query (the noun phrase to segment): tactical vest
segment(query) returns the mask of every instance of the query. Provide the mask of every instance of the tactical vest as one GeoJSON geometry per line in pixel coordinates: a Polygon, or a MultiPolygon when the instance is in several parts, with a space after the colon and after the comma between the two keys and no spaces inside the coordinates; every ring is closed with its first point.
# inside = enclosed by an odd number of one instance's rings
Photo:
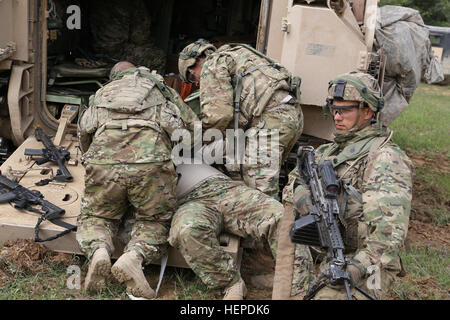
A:
{"type": "Polygon", "coordinates": [[[363,202],[362,196],[358,189],[362,187],[363,177],[359,173],[364,169],[366,165],[371,159],[377,150],[381,149],[392,138],[392,133],[388,137],[384,136],[380,137],[369,137],[347,146],[338,155],[332,155],[337,151],[338,147],[336,144],[332,144],[326,148],[319,159],[319,164],[326,160],[330,160],[337,172],[340,183],[340,195],[338,196],[339,210],[340,215],[339,220],[344,229],[343,238],[347,251],[353,251],[357,249],[362,239],[359,239],[366,234],[368,230],[361,230],[364,226],[359,223],[359,219],[363,212],[362,206],[363,202]],[[339,165],[349,163],[349,165],[341,166],[339,165]]]}
{"type": "MultiPolygon", "coordinates": [[[[301,95],[300,87],[301,85],[301,78],[297,76],[293,76],[285,67],[281,66],[278,62],[263,54],[259,51],[252,47],[246,44],[236,44],[230,43],[229,46],[240,46],[245,48],[249,50],[264,60],[266,60],[270,63],[264,63],[254,67],[256,70],[266,65],[269,65],[273,67],[278,70],[278,71],[288,75],[287,81],[289,86],[289,90],[291,94],[293,94],[296,99],[298,103],[300,103],[301,95]]],[[[253,70],[248,70],[240,75],[244,76],[253,70]]]]}
{"type": "Polygon", "coordinates": [[[300,78],[296,77],[294,81],[290,72],[276,62],[265,56],[251,47],[243,44],[230,44],[222,46],[217,52],[230,57],[236,62],[236,69],[232,79],[234,91],[234,99],[235,123],[236,121],[236,115],[240,113],[248,123],[254,117],[260,116],[264,110],[270,103],[276,91],[281,90],[292,93],[294,98],[299,102],[300,94],[299,88],[300,84],[300,78]]]}
{"type": "Polygon", "coordinates": [[[159,125],[159,111],[165,108],[166,104],[170,103],[162,92],[158,83],[159,79],[154,76],[153,79],[149,79],[148,72],[145,76],[140,73],[143,71],[137,68],[135,74],[127,74],[117,80],[112,81],[97,92],[93,101],[91,115],[87,123],[87,131],[99,135],[106,129],[117,129],[126,130],[129,128],[151,128],[161,133],[163,132],[159,125]]]}

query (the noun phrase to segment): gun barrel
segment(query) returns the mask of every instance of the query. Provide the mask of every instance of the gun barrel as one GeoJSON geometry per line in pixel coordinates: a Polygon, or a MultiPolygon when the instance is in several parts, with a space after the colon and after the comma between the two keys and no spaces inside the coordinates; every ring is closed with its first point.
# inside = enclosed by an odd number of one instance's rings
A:
{"type": "Polygon", "coordinates": [[[43,139],[42,140],[43,143],[46,148],[49,149],[54,150],[52,149],[57,149],[51,140],[47,135],[44,135],[43,139]]]}
{"type": "Polygon", "coordinates": [[[42,141],[42,137],[44,136],[44,132],[43,132],[42,128],[38,127],[36,127],[35,132],[35,136],[37,140],[38,141],[42,141]]]}

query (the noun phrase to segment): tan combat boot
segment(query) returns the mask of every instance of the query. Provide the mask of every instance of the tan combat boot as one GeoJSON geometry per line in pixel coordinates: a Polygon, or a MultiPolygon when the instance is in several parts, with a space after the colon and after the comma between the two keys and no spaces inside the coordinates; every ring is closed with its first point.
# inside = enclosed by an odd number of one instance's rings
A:
{"type": "Polygon", "coordinates": [[[111,271],[114,276],[120,283],[125,282],[127,288],[127,292],[135,297],[141,297],[151,299],[155,297],[155,293],[148,283],[143,272],[142,267],[142,263],[143,259],[141,255],[135,251],[131,250],[123,254],[116,262],[112,267],[111,271]]]}
{"type": "Polygon", "coordinates": [[[84,287],[86,291],[90,290],[95,291],[101,290],[106,288],[106,278],[110,275],[111,271],[111,263],[109,254],[106,248],[98,248],[94,253],[89,264],[88,272],[85,279],[85,283],[84,287]]]}
{"type": "Polygon", "coordinates": [[[240,278],[237,282],[230,286],[225,289],[225,295],[223,299],[224,300],[243,300],[247,293],[247,289],[245,284],[242,278],[240,278]]]}

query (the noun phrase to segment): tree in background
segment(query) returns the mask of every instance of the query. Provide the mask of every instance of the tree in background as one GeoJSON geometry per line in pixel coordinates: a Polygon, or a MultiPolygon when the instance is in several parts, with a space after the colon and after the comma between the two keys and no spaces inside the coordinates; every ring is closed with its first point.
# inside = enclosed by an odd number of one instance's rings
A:
{"type": "Polygon", "coordinates": [[[450,27],[450,0],[382,0],[378,3],[380,7],[386,5],[395,5],[399,6],[408,7],[418,10],[422,17],[426,25],[450,27]]]}

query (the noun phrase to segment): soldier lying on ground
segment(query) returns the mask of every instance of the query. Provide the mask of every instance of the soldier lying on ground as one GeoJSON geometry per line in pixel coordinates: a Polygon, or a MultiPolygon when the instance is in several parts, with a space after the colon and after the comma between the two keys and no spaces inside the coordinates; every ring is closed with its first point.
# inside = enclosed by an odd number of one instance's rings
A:
{"type": "Polygon", "coordinates": [[[85,183],[85,190],[81,203],[81,213],[78,219],[77,240],[82,250],[90,261],[89,268],[85,281],[85,290],[98,290],[106,287],[105,281],[111,272],[119,282],[126,282],[127,292],[137,297],[153,298],[156,294],[146,281],[142,268],[142,264],[160,259],[168,248],[167,238],[171,219],[176,209],[176,191],[177,175],[171,157],[171,133],[177,129],[186,129],[192,132],[197,117],[172,88],[165,87],[162,77],[142,67],[138,68],[128,62],[118,62],[111,71],[111,82],[99,90],[90,100],[90,106],[82,115],[79,122],[79,133],[80,145],[83,152],[83,164],[86,168],[85,183]],[[123,254],[111,268],[110,258],[114,248],[112,240],[118,230],[118,226],[122,217],[130,209],[135,209],[136,221],[131,232],[131,238],[124,250],[123,254]]]}
{"type": "MultiPolygon", "coordinates": [[[[378,116],[383,104],[383,99],[377,81],[369,75],[361,73],[350,73],[338,77],[330,82],[327,103],[335,123],[336,131],[334,142],[320,146],[315,153],[317,163],[321,163],[325,160],[331,160],[340,182],[340,193],[338,200],[341,213],[340,220],[345,248],[345,254],[348,261],[346,269],[354,283],[378,298],[383,298],[390,286],[402,269],[399,252],[404,244],[408,228],[412,194],[412,163],[405,153],[392,141],[389,129],[381,126],[378,116]],[[368,279],[373,271],[378,272],[372,279],[376,282],[368,284],[368,279]]],[[[294,269],[294,285],[291,289],[291,296],[302,294],[315,277],[313,254],[317,258],[322,256],[308,246],[296,245],[294,269]]],[[[309,189],[295,168],[290,174],[288,184],[283,191],[283,204],[293,203],[298,217],[312,213],[312,206],[309,189]]],[[[316,294],[315,299],[347,299],[345,288],[328,285],[316,294]]],[[[352,296],[358,299],[366,298],[360,292],[352,289],[352,296]]],[[[326,266],[326,261],[322,261],[321,270],[326,266]]]]}
{"type": "MultiPolygon", "coordinates": [[[[203,129],[215,128],[225,133],[226,129],[235,129],[239,128],[245,130],[253,129],[256,135],[263,130],[266,139],[272,143],[272,150],[276,150],[278,156],[270,155],[279,160],[275,166],[262,161],[252,164],[249,160],[249,144],[245,146],[245,156],[240,167],[240,173],[246,185],[259,190],[268,195],[278,199],[280,166],[302,133],[303,127],[303,116],[299,102],[299,81],[296,86],[295,81],[286,69],[248,46],[244,45],[224,45],[217,50],[212,44],[202,39],[183,48],[179,58],[179,71],[185,81],[194,82],[200,86],[200,92],[201,116],[203,129]]],[[[271,150],[267,150],[267,154],[271,154],[271,150]]]]}

